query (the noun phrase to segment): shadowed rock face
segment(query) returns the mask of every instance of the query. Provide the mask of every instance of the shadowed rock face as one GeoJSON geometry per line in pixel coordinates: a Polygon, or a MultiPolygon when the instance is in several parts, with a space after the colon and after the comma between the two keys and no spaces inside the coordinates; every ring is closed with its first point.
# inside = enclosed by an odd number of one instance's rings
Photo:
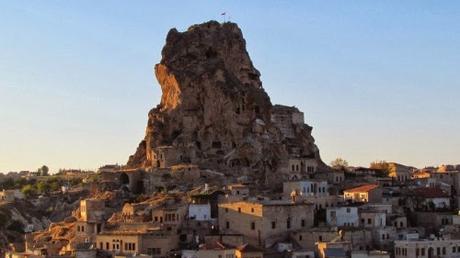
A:
{"type": "MultiPolygon", "coordinates": [[[[248,175],[267,181],[283,161],[289,158],[289,149],[281,131],[271,120],[273,107],[267,94],[262,87],[259,70],[255,69],[246,50],[246,44],[241,31],[235,23],[209,22],[193,26],[184,32],[178,32],[175,28],[169,31],[162,53],[162,61],[155,66],[155,74],[162,90],[161,103],[149,112],[145,138],[140,144],[135,154],[130,156],[127,166],[132,167],[152,167],[161,166],[158,159],[168,159],[168,164],[181,163],[194,163],[201,167],[219,170],[230,175],[248,175]]],[[[318,152],[310,133],[312,128],[302,123],[294,128],[296,145],[301,149],[301,155],[312,157],[320,161],[318,152]]]]}

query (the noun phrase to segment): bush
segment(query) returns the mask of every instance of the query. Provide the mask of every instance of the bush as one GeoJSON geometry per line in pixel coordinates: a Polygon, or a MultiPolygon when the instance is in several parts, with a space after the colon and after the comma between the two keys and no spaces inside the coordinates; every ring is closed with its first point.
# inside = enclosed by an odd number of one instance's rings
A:
{"type": "Polygon", "coordinates": [[[28,185],[23,186],[21,190],[21,191],[26,197],[30,197],[36,194],[36,190],[34,186],[30,184],[26,184],[28,185]]]}

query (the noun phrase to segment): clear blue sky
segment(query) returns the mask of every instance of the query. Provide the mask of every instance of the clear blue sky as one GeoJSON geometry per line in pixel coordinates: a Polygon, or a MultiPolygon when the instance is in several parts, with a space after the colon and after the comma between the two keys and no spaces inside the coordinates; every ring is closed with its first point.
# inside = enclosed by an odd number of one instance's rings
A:
{"type": "Polygon", "coordinates": [[[158,62],[167,31],[173,27],[183,31],[190,25],[214,19],[222,21],[220,14],[225,11],[242,28],[252,60],[262,74],[263,85],[274,103],[294,105],[303,110],[307,123],[314,127],[313,133],[325,161],[329,162],[336,157],[342,157],[354,165],[366,165],[375,160],[391,160],[418,166],[460,162],[460,1],[200,1],[16,1],[0,1],[0,171],[35,169],[45,163],[53,170],[60,168],[95,168],[106,163],[125,163],[129,155],[133,153],[144,134],[148,110],[159,102],[160,90],[152,72],[153,65],[158,62]]]}

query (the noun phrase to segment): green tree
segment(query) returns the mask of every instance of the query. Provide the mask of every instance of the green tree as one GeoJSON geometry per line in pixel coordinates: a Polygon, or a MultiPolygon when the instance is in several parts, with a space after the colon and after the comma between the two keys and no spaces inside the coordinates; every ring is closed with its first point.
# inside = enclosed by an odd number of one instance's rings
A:
{"type": "Polygon", "coordinates": [[[349,165],[347,161],[341,158],[336,158],[335,160],[331,161],[331,163],[330,164],[332,168],[340,170],[345,170],[349,165]]]}
{"type": "Polygon", "coordinates": [[[48,176],[49,174],[49,168],[45,165],[42,166],[42,167],[38,169],[39,174],[42,176],[48,176]]]}
{"type": "Polygon", "coordinates": [[[50,190],[53,191],[57,191],[59,190],[61,185],[60,184],[58,181],[53,181],[49,183],[50,190]]]}
{"type": "Polygon", "coordinates": [[[382,172],[386,175],[388,175],[390,172],[389,165],[387,161],[381,160],[383,161],[375,161],[370,164],[370,168],[373,169],[384,171],[382,172]]]}
{"type": "Polygon", "coordinates": [[[36,193],[36,189],[30,184],[26,184],[28,185],[23,186],[21,190],[21,191],[26,197],[30,197],[36,193]]]}
{"type": "Polygon", "coordinates": [[[51,189],[49,184],[47,184],[49,183],[45,181],[41,181],[37,183],[37,189],[40,194],[48,193],[50,190],[51,189]]]}

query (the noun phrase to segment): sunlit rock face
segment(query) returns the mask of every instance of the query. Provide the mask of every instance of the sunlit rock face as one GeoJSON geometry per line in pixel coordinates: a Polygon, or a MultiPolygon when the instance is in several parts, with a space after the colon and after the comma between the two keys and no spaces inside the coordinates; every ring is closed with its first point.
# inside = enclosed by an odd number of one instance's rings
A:
{"type": "Polygon", "coordinates": [[[259,71],[254,67],[246,49],[246,44],[241,31],[235,22],[221,24],[215,21],[192,26],[186,32],[179,32],[175,29],[171,29],[166,38],[166,43],[163,49],[161,62],[155,66],[155,74],[162,91],[161,103],[149,112],[145,138],[141,142],[135,154],[130,156],[127,166],[132,167],[141,167],[164,168],[183,163],[192,163],[201,167],[220,171],[230,176],[247,176],[266,184],[276,179],[276,172],[289,173],[289,159],[314,160],[319,167],[324,165],[320,159],[318,150],[311,135],[311,127],[303,123],[303,114],[295,108],[271,104],[269,97],[263,88],[259,71]]]}

